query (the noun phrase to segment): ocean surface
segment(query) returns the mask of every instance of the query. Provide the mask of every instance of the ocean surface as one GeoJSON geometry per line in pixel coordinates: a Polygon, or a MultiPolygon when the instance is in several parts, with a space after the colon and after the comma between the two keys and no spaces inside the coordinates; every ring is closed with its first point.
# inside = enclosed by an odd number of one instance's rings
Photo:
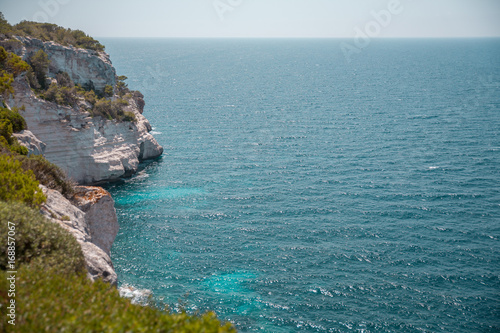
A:
{"type": "Polygon", "coordinates": [[[142,91],[147,102],[144,114],[153,125],[153,134],[166,150],[163,158],[144,164],[139,175],[108,186],[115,200],[120,228],[111,256],[121,283],[151,290],[156,298],[177,309],[183,306],[191,312],[213,310],[221,319],[232,321],[241,332],[500,332],[500,39],[415,40],[376,40],[346,61],[338,40],[102,39],[119,75],[127,75],[129,88],[142,91]]]}

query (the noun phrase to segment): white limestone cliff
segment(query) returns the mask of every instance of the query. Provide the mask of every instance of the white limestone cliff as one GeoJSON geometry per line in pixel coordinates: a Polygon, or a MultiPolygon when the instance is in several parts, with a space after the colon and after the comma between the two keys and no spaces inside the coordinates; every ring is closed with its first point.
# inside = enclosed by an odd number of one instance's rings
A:
{"type": "Polygon", "coordinates": [[[49,55],[50,62],[48,76],[54,78],[58,72],[67,72],[72,80],[77,84],[95,89],[101,91],[107,84],[115,86],[116,82],[116,72],[110,60],[109,55],[104,52],[77,48],[73,46],[64,46],[51,41],[44,42],[36,38],[21,36],[15,37],[24,45],[19,49],[14,51],[26,61],[40,49],[49,55]]]}
{"type": "MultiPolygon", "coordinates": [[[[90,117],[85,101],[81,101],[74,107],[64,106],[38,98],[31,89],[23,76],[17,77],[13,85],[16,93],[9,100],[10,107],[25,107],[20,112],[27,122],[28,128],[37,138],[46,144],[44,155],[48,160],[65,170],[69,177],[82,185],[115,180],[123,176],[127,176],[136,172],[140,161],[157,157],[163,153],[163,149],[150,133],[151,127],[148,121],[142,114],[142,105],[137,97],[130,97],[124,111],[133,112],[137,121],[131,122],[104,119],[100,117],[90,117]]],[[[23,55],[31,54],[42,48],[48,55],[51,62],[50,73],[55,76],[58,71],[66,71],[78,83],[92,82],[96,88],[109,84],[113,86],[116,82],[115,71],[105,53],[62,46],[51,42],[43,42],[29,37],[19,37],[25,46],[17,52],[23,55]]]]}
{"type": "Polygon", "coordinates": [[[78,186],[73,200],[78,208],[85,213],[85,220],[89,229],[89,233],[92,243],[97,246],[109,255],[113,243],[119,229],[116,213],[114,206],[114,201],[109,193],[100,187],[86,186],[78,186]]]}

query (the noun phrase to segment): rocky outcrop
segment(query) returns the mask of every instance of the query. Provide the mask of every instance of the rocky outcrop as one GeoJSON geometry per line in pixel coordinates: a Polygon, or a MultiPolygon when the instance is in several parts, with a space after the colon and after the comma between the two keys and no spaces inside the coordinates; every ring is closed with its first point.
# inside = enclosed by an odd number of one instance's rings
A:
{"type": "Polygon", "coordinates": [[[105,52],[100,52],[91,50],[81,49],[71,46],[64,46],[50,41],[44,42],[36,38],[19,36],[15,37],[24,45],[18,50],[14,50],[26,61],[40,49],[44,51],[49,57],[50,63],[48,76],[54,78],[58,72],[67,72],[72,80],[77,84],[87,87],[102,91],[106,85],[116,86],[116,72],[108,56],[105,52]]]}
{"type": "MultiPolygon", "coordinates": [[[[68,176],[81,185],[115,180],[123,176],[128,176],[136,172],[140,161],[157,157],[163,153],[163,149],[150,133],[151,127],[148,121],[142,114],[144,102],[140,93],[124,97],[128,102],[123,111],[133,113],[136,121],[132,122],[104,119],[100,117],[92,117],[88,110],[92,106],[82,99],[72,107],[61,105],[38,98],[30,88],[24,76],[20,74],[13,84],[15,93],[7,102],[12,107],[25,105],[20,112],[27,122],[28,128],[37,138],[46,144],[43,154],[50,161],[65,170],[68,176]]],[[[72,46],[65,46],[52,42],[46,42],[30,37],[16,37],[21,43],[14,51],[26,61],[39,50],[43,50],[48,56],[50,62],[48,75],[54,80],[58,72],[67,72],[72,80],[77,84],[100,91],[107,85],[116,86],[117,79],[115,71],[106,53],[76,48],[72,46]]],[[[40,152],[26,140],[21,143],[36,153],[40,152]]]]}
{"type": "Polygon", "coordinates": [[[90,184],[105,181],[110,181],[135,173],[141,160],[151,159],[160,156],[164,150],[150,133],[151,127],[148,121],[141,113],[140,109],[134,99],[130,97],[129,104],[124,111],[134,112],[136,122],[107,120],[97,117],[92,118],[89,113],[84,111],[79,107],[64,106],[43,100],[35,96],[22,75],[14,81],[15,96],[8,102],[12,106],[25,106],[25,111],[20,111],[27,123],[29,130],[40,140],[46,144],[44,155],[48,160],[62,168],[70,178],[81,184],[90,184]]]}
{"type": "Polygon", "coordinates": [[[45,151],[46,144],[37,138],[32,132],[27,130],[24,130],[18,133],[14,133],[13,136],[17,139],[18,143],[26,147],[29,151],[29,155],[43,155],[45,151]]]}
{"type": "Polygon", "coordinates": [[[114,208],[114,202],[110,194],[101,187],[92,187],[78,186],[76,189],[76,193],[74,196],[74,201],[77,207],[85,213],[85,218],[89,231],[92,243],[96,245],[103,250],[106,254],[110,254],[111,247],[118,232],[119,228],[115,209],[114,208]]]}
{"type": "Polygon", "coordinates": [[[77,206],[68,200],[55,190],[51,190],[41,186],[48,200],[41,206],[41,211],[47,218],[60,225],[71,233],[76,239],[81,246],[88,272],[88,275],[92,280],[101,279],[114,285],[117,283],[117,276],[114,270],[109,254],[109,248],[106,252],[102,247],[104,237],[106,239],[105,244],[112,244],[117,232],[99,236],[99,232],[105,230],[117,230],[118,227],[116,213],[109,193],[100,188],[83,188],[77,187],[77,193],[85,193],[85,195],[79,197],[77,206]],[[87,213],[76,207],[79,206],[87,209],[87,213]],[[98,211],[102,212],[98,217],[92,212],[98,211]]]}

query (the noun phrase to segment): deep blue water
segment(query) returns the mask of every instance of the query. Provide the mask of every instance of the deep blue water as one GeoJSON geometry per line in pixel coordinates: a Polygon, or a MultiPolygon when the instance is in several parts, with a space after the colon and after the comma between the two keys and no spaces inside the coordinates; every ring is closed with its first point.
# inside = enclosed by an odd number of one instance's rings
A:
{"type": "Polygon", "coordinates": [[[336,40],[247,40],[103,39],[119,74],[127,75],[130,88],[143,91],[146,101],[145,116],[151,121],[156,139],[166,148],[163,158],[146,165],[138,176],[108,187],[114,196],[121,229],[112,250],[112,258],[121,282],[152,290],[156,296],[175,308],[180,298],[190,310],[214,310],[221,319],[233,321],[241,332],[499,332],[500,324],[500,40],[377,40],[347,63],[336,40]]]}

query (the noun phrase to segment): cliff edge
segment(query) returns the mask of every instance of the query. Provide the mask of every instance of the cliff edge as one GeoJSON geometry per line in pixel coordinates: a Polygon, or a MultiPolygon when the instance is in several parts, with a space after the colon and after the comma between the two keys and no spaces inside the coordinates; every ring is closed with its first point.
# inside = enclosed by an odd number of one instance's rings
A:
{"type": "MultiPolygon", "coordinates": [[[[109,100],[120,100],[123,104],[123,111],[134,115],[134,121],[122,121],[115,119],[107,119],[102,116],[92,116],[90,110],[92,106],[85,100],[79,100],[72,106],[62,105],[37,97],[22,74],[13,83],[15,94],[8,100],[11,107],[24,107],[26,111],[19,111],[27,122],[28,128],[36,137],[45,144],[44,157],[64,170],[68,176],[80,184],[91,184],[106,181],[112,181],[135,173],[141,161],[158,157],[163,154],[163,149],[150,133],[151,127],[147,119],[142,115],[144,103],[140,94],[120,96],[114,93],[109,100]]],[[[101,51],[96,51],[61,45],[53,42],[46,42],[30,37],[16,37],[22,43],[14,51],[25,60],[29,60],[39,49],[45,52],[50,62],[48,69],[48,83],[55,82],[58,73],[67,73],[74,83],[100,91],[109,85],[116,93],[117,77],[108,55],[101,51]]]]}

